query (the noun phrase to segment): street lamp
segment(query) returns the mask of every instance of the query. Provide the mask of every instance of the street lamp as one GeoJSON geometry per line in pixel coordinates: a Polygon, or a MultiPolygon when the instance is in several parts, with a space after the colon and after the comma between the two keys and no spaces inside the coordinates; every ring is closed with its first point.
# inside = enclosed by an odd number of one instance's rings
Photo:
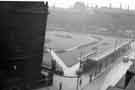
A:
{"type": "Polygon", "coordinates": [[[82,62],[80,58],[80,63],[79,70],[79,74],[77,76],[77,85],[76,90],[80,89],[79,88],[79,81],[81,74],[80,72],[82,67],[82,62]]]}
{"type": "Polygon", "coordinates": [[[77,85],[76,90],[80,89],[78,88],[79,86],[79,79],[81,75],[80,73],[82,66],[81,68],[82,63],[81,58],[82,60],[83,51],[82,53],[82,48],[79,49],[81,49],[80,52],[80,57],[79,61],[80,63],[79,70],[79,74],[77,76],[77,85]]]}

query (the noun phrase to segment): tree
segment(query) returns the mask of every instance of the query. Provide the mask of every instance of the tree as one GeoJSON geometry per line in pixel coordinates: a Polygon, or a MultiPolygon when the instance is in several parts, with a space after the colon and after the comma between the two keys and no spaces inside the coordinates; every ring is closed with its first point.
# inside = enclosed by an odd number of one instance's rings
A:
{"type": "Polygon", "coordinates": [[[77,1],[74,5],[73,7],[76,8],[80,9],[85,8],[86,8],[85,4],[82,2],[77,1]]]}

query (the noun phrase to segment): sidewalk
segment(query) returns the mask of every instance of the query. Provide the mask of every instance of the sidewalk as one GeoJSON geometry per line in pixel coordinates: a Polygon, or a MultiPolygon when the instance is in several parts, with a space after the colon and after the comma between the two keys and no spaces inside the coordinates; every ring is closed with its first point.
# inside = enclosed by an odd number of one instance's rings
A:
{"type": "MultiPolygon", "coordinates": [[[[85,83],[86,84],[84,88],[80,88],[80,85],[78,90],[105,90],[106,89],[110,86],[115,86],[117,83],[122,77],[130,67],[132,64],[132,62],[130,61],[127,63],[125,63],[121,60],[118,61],[111,66],[113,67],[111,67],[107,70],[104,72],[103,73],[103,74],[96,79],[94,80],[90,83],[88,83],[89,78],[86,76],[82,77],[84,78],[82,82],[82,85],[84,81],[85,83]]],[[[37,90],[59,90],[59,84],[62,83],[62,90],[77,90],[76,88],[77,86],[77,78],[61,77],[63,76],[54,75],[53,87],[52,85],[52,87],[48,87],[39,89],[37,90]]]]}
{"type": "Polygon", "coordinates": [[[132,64],[132,62],[130,61],[127,63],[123,63],[122,61],[118,63],[119,64],[114,65],[110,71],[105,71],[105,73],[100,77],[95,80],[86,86],[85,88],[81,89],[82,90],[104,90],[108,88],[108,86],[115,86],[117,83],[122,77],[130,67],[132,64]]]}

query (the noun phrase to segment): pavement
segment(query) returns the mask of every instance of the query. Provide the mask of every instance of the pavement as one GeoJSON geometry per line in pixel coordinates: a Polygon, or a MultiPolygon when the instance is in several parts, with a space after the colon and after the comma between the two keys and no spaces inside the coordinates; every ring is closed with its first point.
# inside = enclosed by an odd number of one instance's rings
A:
{"type": "Polygon", "coordinates": [[[110,86],[115,86],[117,83],[122,77],[130,67],[132,64],[132,62],[130,61],[127,63],[125,63],[121,60],[120,60],[116,62],[101,75],[101,76],[90,83],[88,84],[83,88],[80,90],[105,90],[110,86]]]}
{"type": "Polygon", "coordinates": [[[79,63],[76,64],[71,67],[67,67],[61,59],[52,51],[51,52],[51,56],[52,54],[54,58],[58,58],[56,60],[59,65],[61,65],[64,70],[64,75],[66,76],[62,76],[54,75],[53,86],[51,87],[43,88],[38,90],[59,90],[59,86],[61,82],[62,84],[62,90],[99,90],[105,90],[110,86],[115,86],[118,82],[125,74],[126,72],[130,67],[133,64],[132,61],[124,62],[123,61],[121,57],[117,60],[102,73],[101,74],[101,75],[91,82],[89,82],[89,77],[88,75],[84,75],[81,77],[82,83],[80,84],[78,85],[76,77],[67,77],[70,76],[75,76],[75,72],[78,68],[79,67],[79,63]],[[78,89],[77,88],[77,84],[78,86],[78,89]]]}
{"type": "MultiPolygon", "coordinates": [[[[87,75],[83,76],[82,80],[82,84],[78,86],[78,90],[105,90],[110,86],[115,86],[117,83],[122,77],[130,67],[133,63],[130,61],[126,62],[126,63],[124,62],[120,59],[118,60],[108,68],[106,68],[108,69],[104,71],[106,72],[104,72],[97,78],[91,82],[89,82],[89,77],[87,75]]],[[[42,88],[37,90],[59,90],[59,86],[61,82],[62,84],[62,90],[77,90],[77,78],[66,77],[55,75],[54,76],[54,80],[53,85],[52,87],[42,88]]]]}

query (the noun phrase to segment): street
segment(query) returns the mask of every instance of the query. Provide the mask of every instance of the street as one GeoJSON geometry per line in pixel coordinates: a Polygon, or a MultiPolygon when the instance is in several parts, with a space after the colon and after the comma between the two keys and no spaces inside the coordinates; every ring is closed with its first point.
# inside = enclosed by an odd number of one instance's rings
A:
{"type": "MultiPolygon", "coordinates": [[[[78,85],[78,90],[106,90],[109,86],[115,86],[117,83],[122,77],[130,67],[132,64],[132,62],[130,61],[126,63],[124,63],[121,59],[121,58],[115,62],[108,68],[101,75],[91,82],[89,84],[89,77],[87,75],[83,76],[82,76],[81,80],[82,78],[82,84],[80,85],[78,85]]],[[[53,86],[51,87],[46,88],[48,89],[43,88],[38,90],[59,90],[59,84],[62,83],[62,90],[77,90],[76,87],[77,89],[77,78],[64,77],[62,76],[54,75],[54,79],[53,86]]]]}

